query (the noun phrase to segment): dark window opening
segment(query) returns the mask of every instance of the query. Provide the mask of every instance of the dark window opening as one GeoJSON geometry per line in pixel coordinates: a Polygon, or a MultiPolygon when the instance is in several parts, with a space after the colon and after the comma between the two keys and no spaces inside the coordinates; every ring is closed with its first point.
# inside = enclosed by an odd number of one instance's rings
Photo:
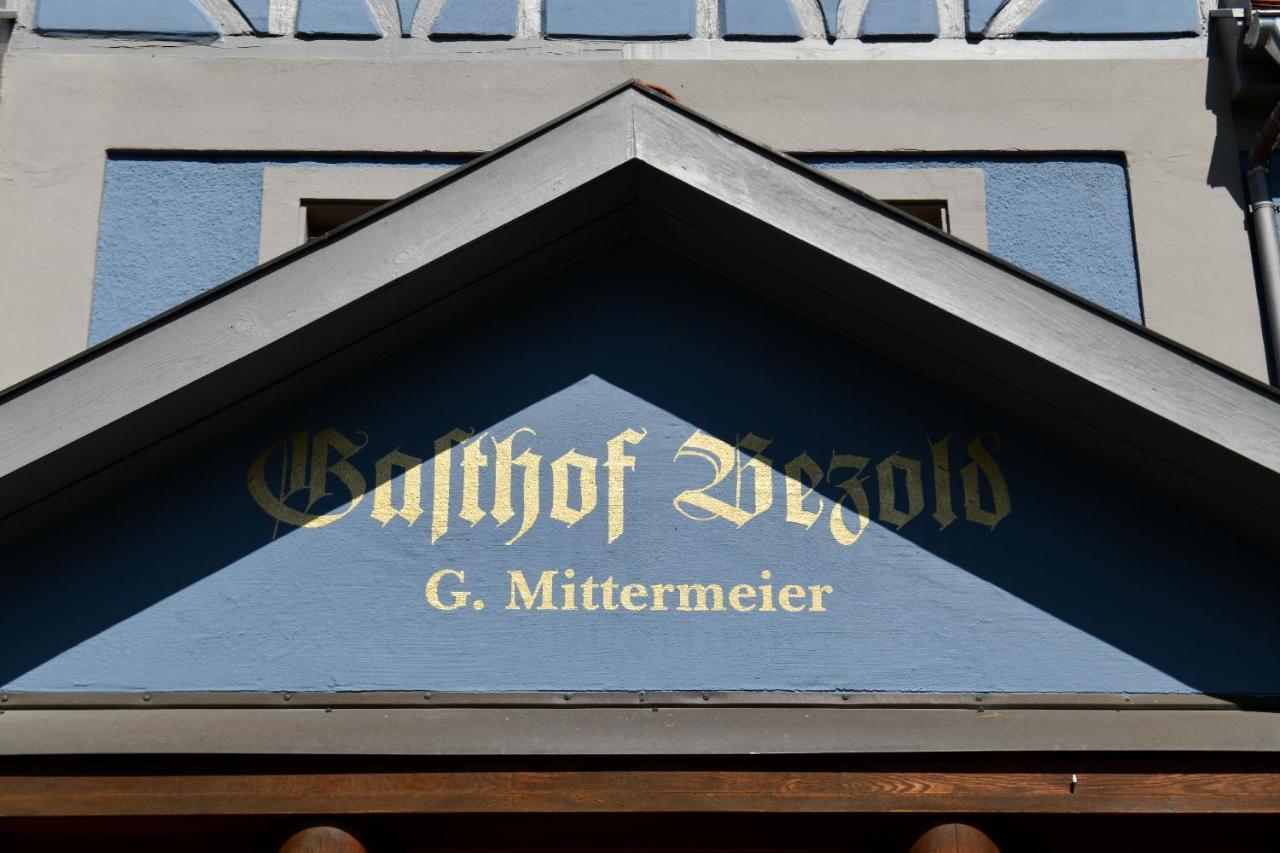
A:
{"type": "Polygon", "coordinates": [[[898,201],[888,200],[886,203],[918,219],[944,231],[950,233],[948,209],[946,201],[898,201]]]}
{"type": "Polygon", "coordinates": [[[302,200],[302,205],[305,217],[306,239],[311,240],[319,237],[384,204],[386,200],[302,200]]]}

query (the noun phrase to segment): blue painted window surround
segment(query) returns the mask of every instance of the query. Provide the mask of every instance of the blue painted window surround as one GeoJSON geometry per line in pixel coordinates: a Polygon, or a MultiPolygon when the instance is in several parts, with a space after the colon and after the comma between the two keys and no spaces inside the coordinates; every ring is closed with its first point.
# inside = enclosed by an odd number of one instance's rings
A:
{"type": "MultiPolygon", "coordinates": [[[[275,165],[383,167],[457,165],[462,161],[433,158],[315,158],[243,155],[175,156],[148,154],[113,154],[107,162],[89,343],[102,341],[257,265],[261,226],[261,193],[263,169],[275,165]]],[[[1125,166],[1115,155],[1051,155],[855,156],[829,157],[814,162],[815,167],[892,168],[981,168],[985,174],[990,251],[1134,321],[1142,320],[1125,166]]]]}

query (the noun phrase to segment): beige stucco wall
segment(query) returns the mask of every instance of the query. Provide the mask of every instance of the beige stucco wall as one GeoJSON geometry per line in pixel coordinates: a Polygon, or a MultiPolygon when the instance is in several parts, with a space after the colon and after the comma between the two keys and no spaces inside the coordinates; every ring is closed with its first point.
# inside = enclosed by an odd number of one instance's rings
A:
{"type": "Polygon", "coordinates": [[[717,42],[670,45],[502,45],[479,55],[452,45],[423,50],[400,40],[365,44],[252,41],[215,45],[129,45],[44,39],[16,32],[0,80],[0,387],[15,382],[82,349],[87,341],[105,152],[114,149],[460,153],[489,150],[632,76],[672,87],[686,104],[749,136],[791,152],[1014,151],[1120,151],[1128,160],[1144,310],[1149,327],[1253,376],[1266,377],[1257,297],[1225,94],[1213,80],[1203,38],[1164,43],[924,45],[739,45],[717,42]]]}

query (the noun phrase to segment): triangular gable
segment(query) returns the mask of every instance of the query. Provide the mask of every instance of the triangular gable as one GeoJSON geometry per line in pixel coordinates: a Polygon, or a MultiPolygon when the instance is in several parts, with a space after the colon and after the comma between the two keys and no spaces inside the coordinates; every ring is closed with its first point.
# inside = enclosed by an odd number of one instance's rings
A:
{"type": "Polygon", "coordinates": [[[7,616],[0,628],[0,688],[38,699],[61,691],[479,693],[751,690],[795,692],[1280,695],[1280,672],[1270,651],[1280,645],[1280,579],[1263,556],[1211,522],[1013,422],[640,237],[602,248],[390,356],[256,419],[192,455],[5,548],[7,616]]]}
{"type": "Polygon", "coordinates": [[[176,455],[237,423],[289,390],[297,391],[394,350],[563,261],[627,232],[637,231],[726,273],[770,299],[852,337],[909,368],[1011,413],[1048,434],[1163,488],[1238,528],[1269,540],[1280,494],[1280,407],[1271,391],[815,173],[785,156],[749,142],[634,84],[621,88],[492,154],[373,213],[328,239],[285,256],[8,391],[0,400],[0,532],[8,534],[176,455]]]}

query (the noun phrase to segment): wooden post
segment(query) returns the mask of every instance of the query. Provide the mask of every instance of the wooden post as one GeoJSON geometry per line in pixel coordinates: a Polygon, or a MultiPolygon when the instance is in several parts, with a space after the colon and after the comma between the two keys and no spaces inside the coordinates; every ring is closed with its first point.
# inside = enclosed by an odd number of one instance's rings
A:
{"type": "Polygon", "coordinates": [[[986,834],[972,826],[956,823],[936,826],[920,837],[910,849],[910,853],[999,853],[998,848],[986,834]]]}
{"type": "Polygon", "coordinates": [[[291,836],[281,848],[280,853],[367,853],[365,846],[352,835],[343,830],[329,826],[318,826],[305,829],[291,836]]]}

